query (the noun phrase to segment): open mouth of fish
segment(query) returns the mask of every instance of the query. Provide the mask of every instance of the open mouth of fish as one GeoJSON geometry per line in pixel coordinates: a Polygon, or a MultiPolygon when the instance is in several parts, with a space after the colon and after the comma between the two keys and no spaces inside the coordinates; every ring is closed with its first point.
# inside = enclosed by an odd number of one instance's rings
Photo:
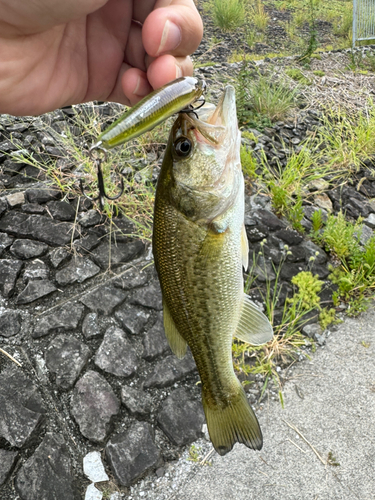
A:
{"type": "Polygon", "coordinates": [[[194,113],[198,115],[197,119],[193,113],[188,114],[182,113],[174,126],[175,128],[174,135],[177,139],[179,135],[187,135],[189,131],[194,131],[196,139],[199,143],[205,143],[213,145],[219,145],[223,142],[224,138],[229,132],[237,133],[237,122],[235,96],[235,91],[234,87],[229,85],[225,89],[217,105],[206,103],[194,113]]]}

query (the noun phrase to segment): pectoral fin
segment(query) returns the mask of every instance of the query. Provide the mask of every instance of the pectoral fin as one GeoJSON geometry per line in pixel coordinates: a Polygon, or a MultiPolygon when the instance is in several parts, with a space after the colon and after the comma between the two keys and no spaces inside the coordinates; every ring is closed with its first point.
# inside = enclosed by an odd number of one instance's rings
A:
{"type": "Polygon", "coordinates": [[[183,338],[178,331],[172,318],[167,305],[163,299],[163,314],[165,334],[172,352],[180,359],[184,358],[187,348],[187,343],[183,338]]]}
{"type": "Polygon", "coordinates": [[[266,316],[257,308],[246,294],[244,294],[244,298],[242,311],[239,323],[235,332],[234,336],[244,342],[254,345],[260,345],[266,343],[272,339],[273,335],[273,331],[272,326],[266,316]]]}
{"type": "Polygon", "coordinates": [[[242,264],[245,271],[247,271],[248,267],[248,255],[249,251],[248,240],[246,232],[245,225],[242,226],[241,239],[241,246],[242,264]]]}

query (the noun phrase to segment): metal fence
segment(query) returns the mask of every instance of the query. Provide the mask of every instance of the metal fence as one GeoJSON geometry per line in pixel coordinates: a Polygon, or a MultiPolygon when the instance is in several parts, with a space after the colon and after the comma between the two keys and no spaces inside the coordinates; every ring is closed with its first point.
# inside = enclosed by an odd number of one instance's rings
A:
{"type": "Polygon", "coordinates": [[[375,39],[375,0],[353,0],[353,46],[354,48],[357,41],[366,40],[371,40],[375,39]]]}

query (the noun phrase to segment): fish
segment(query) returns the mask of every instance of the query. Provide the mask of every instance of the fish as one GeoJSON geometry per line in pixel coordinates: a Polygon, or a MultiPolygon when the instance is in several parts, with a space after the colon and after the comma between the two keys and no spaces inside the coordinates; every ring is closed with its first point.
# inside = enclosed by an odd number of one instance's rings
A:
{"type": "Polygon", "coordinates": [[[261,345],[272,339],[273,331],[269,321],[244,292],[242,268],[247,269],[249,248],[244,223],[244,182],[240,159],[240,134],[237,123],[235,89],[227,85],[216,107],[208,103],[197,112],[198,118],[190,113],[180,113],[172,127],[158,180],[155,197],[153,240],[153,254],[162,292],[164,325],[166,336],[172,351],[181,360],[190,346],[201,380],[202,402],[210,438],[215,450],[221,455],[228,453],[237,441],[254,450],[261,449],[263,442],[262,433],[257,419],[247,400],[246,394],[234,371],[231,352],[233,337],[254,345],[261,345]]]}
{"type": "Polygon", "coordinates": [[[181,77],[153,91],[126,112],[104,131],[98,138],[98,142],[94,145],[92,149],[103,148],[110,149],[133,139],[150,130],[174,114],[189,107],[201,98],[204,94],[206,90],[206,84],[204,80],[200,80],[194,77],[181,77]]]}

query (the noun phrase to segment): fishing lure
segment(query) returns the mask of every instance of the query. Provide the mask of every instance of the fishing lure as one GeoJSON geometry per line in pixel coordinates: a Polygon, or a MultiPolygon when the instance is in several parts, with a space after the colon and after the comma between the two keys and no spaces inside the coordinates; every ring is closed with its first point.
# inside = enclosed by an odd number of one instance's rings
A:
{"type": "MultiPolygon", "coordinates": [[[[106,158],[105,151],[135,138],[150,130],[174,114],[179,112],[196,114],[195,110],[204,105],[204,95],[206,88],[205,80],[199,80],[194,77],[181,77],[152,92],[124,114],[99,136],[98,142],[90,148],[90,158],[95,153],[103,154],[106,158]],[[203,102],[195,108],[192,105],[203,97],[203,102]]],[[[82,180],[80,182],[81,192],[87,198],[94,201],[98,200],[101,208],[104,208],[104,199],[115,200],[122,195],[124,188],[123,179],[121,178],[120,192],[115,196],[111,197],[107,195],[104,186],[103,174],[101,169],[102,159],[98,156],[95,160],[98,182],[98,196],[91,198],[85,192],[82,180]]]]}
{"type": "Polygon", "coordinates": [[[139,136],[153,128],[174,114],[182,111],[190,113],[194,112],[192,104],[198,101],[203,95],[206,89],[206,84],[204,80],[199,80],[194,77],[181,77],[152,92],[129,110],[117,120],[99,136],[98,141],[93,147],[93,149],[102,148],[109,149],[133,139],[139,136]]]}

